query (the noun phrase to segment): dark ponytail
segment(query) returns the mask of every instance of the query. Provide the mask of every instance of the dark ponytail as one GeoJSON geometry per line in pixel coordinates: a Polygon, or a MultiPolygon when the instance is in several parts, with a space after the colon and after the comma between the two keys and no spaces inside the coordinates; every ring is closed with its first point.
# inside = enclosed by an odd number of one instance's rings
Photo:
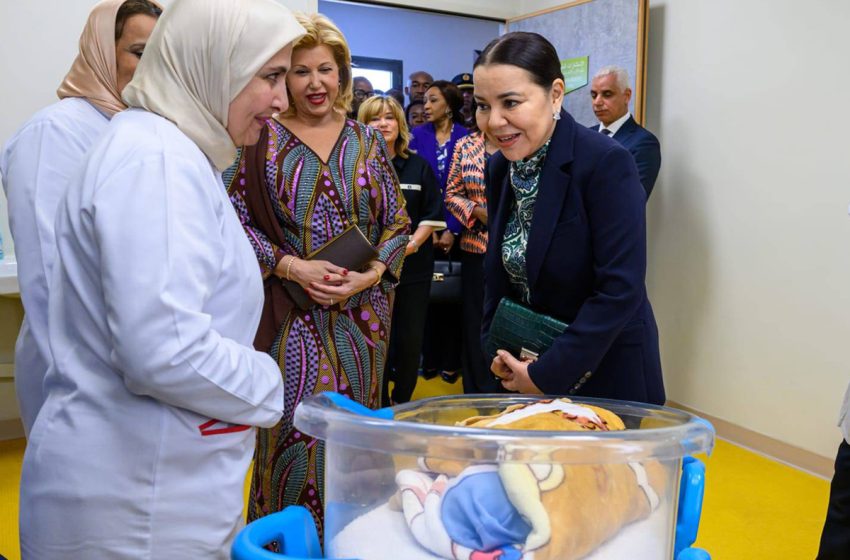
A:
{"type": "Polygon", "coordinates": [[[480,55],[474,64],[474,68],[483,65],[499,64],[515,66],[526,70],[532,77],[533,82],[548,90],[556,79],[564,79],[558,55],[554,46],[546,39],[537,33],[523,32],[511,32],[497,38],[490,42],[480,55]]]}

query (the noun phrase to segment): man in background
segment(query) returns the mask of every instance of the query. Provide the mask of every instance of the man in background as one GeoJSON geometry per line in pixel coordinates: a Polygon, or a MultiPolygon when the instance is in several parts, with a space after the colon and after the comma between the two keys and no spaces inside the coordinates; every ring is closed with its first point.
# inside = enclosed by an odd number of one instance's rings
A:
{"type": "Polygon", "coordinates": [[[452,83],[457,86],[461,93],[463,100],[463,106],[461,112],[463,116],[464,126],[468,129],[472,129],[475,125],[475,117],[472,110],[474,95],[474,86],[471,74],[467,73],[457,74],[452,80],[452,83]]]}
{"type": "Polygon", "coordinates": [[[399,89],[395,88],[391,88],[385,92],[385,95],[392,97],[398,102],[400,107],[404,108],[404,96],[403,92],[399,89]]]}
{"type": "Polygon", "coordinates": [[[426,122],[424,104],[421,100],[414,100],[409,104],[405,110],[405,113],[408,124],[410,130],[426,122]]]}
{"type": "Polygon", "coordinates": [[[366,78],[362,76],[353,77],[352,83],[353,87],[353,97],[352,110],[349,116],[352,118],[356,119],[360,105],[365,100],[375,94],[374,89],[370,81],[366,78]]]}
{"type": "Polygon", "coordinates": [[[434,81],[433,77],[425,71],[419,70],[420,71],[415,71],[409,75],[408,85],[405,88],[405,92],[408,96],[410,102],[418,100],[424,102],[424,94],[434,81]]]}
{"type": "Polygon", "coordinates": [[[606,66],[598,71],[591,83],[592,110],[601,124],[589,127],[612,137],[627,149],[633,156],[637,165],[641,183],[645,189],[648,200],[654,186],[661,164],[660,144],[655,136],[636,122],[630,113],[628,108],[632,93],[627,72],[622,68],[614,66],[606,66]]]}

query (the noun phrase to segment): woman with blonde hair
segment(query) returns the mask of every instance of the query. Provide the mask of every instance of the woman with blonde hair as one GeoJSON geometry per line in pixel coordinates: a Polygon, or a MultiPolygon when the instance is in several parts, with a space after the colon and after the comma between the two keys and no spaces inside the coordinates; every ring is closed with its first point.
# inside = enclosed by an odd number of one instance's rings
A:
{"type": "Polygon", "coordinates": [[[256,142],[267,117],[286,108],[285,74],[290,62],[291,42],[303,32],[290,12],[273,0],[174,0],[155,28],[135,76],[122,93],[130,108],[115,116],[87,154],[56,213],[57,258],[50,286],[49,327],[53,363],[44,382],[47,399],[35,422],[25,455],[21,480],[20,542],[23,559],[227,559],[232,539],[243,524],[243,485],[256,440],[253,426],[273,426],[283,409],[283,387],[274,360],[250,347],[262,305],[262,291],[251,248],[221,184],[220,172],[236,159],[237,147],[256,142]]]}
{"type": "Polygon", "coordinates": [[[51,360],[47,324],[48,278],[54,262],[54,219],[57,205],[87,151],[106,128],[112,116],[127,108],[120,94],[132,76],[144,50],[146,42],[162,10],[158,4],[149,0],[106,0],[93,7],[79,42],[79,52],[70,70],[57,90],[59,101],[37,112],[9,140],[0,156],[0,169],[9,206],[10,228],[15,242],[21,298],[26,314],[22,323],[15,350],[15,387],[25,435],[29,432],[44,401],[43,383],[51,360]]]}
{"type": "Polygon", "coordinates": [[[291,72],[286,76],[291,108],[268,122],[257,147],[245,149],[228,184],[228,192],[252,244],[265,284],[265,305],[254,347],[269,352],[279,365],[284,379],[286,408],[283,420],[275,428],[260,431],[247,516],[250,520],[296,503],[312,511],[321,534],[324,511],[324,446],[293,428],[293,410],[304,397],[323,391],[337,391],[366,406],[379,408],[392,312],[392,297],[408,244],[408,218],[404,210],[404,201],[383,137],[372,128],[346,118],[352,99],[350,52],[341,31],[326,17],[315,14],[298,16],[307,33],[294,44],[291,72]],[[377,256],[351,270],[311,254],[356,227],[377,256]]]}
{"type": "Polygon", "coordinates": [[[408,402],[415,388],[422,346],[431,280],[434,267],[432,233],[445,228],[439,183],[428,162],[408,149],[410,137],[401,105],[390,96],[375,96],[364,101],[359,110],[359,120],[376,128],[385,140],[404,195],[413,233],[405,250],[406,258],[401,278],[396,290],[388,360],[384,378],[384,405],[408,402]],[[388,390],[389,380],[395,382],[391,396],[388,390]]]}

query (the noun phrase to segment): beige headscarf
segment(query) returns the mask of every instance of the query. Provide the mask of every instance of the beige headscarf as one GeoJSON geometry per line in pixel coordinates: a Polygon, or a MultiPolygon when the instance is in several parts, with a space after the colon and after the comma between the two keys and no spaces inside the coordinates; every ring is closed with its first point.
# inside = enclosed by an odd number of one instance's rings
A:
{"type": "Polygon", "coordinates": [[[57,95],[61,99],[68,97],[83,97],[110,116],[127,108],[117,90],[117,72],[115,36],[116,14],[125,0],[103,0],[92,9],[79,41],[79,53],[57,91],[57,95]]]}
{"type": "Polygon", "coordinates": [[[237,150],[226,129],[229,104],[266,62],[281,49],[305,33],[293,14],[274,0],[175,0],[164,13],[150,38],[133,79],[122,94],[128,106],[144,108],[168,119],[200,147],[217,169],[222,170],[233,164],[237,150]]]}

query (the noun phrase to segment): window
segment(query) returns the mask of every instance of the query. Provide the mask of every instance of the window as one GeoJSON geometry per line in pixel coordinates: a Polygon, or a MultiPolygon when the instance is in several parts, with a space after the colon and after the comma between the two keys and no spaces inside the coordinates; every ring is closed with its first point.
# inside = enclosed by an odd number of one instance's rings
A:
{"type": "Polygon", "coordinates": [[[375,90],[383,93],[391,89],[396,88],[403,92],[403,64],[401,60],[397,60],[367,57],[357,56],[352,56],[352,77],[362,76],[368,79],[375,90]]]}

